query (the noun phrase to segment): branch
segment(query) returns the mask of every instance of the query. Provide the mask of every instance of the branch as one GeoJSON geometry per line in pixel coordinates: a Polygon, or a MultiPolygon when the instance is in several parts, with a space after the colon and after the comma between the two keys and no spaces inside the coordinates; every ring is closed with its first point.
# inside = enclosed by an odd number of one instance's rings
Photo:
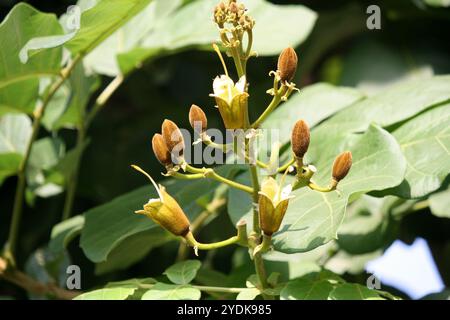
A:
{"type": "Polygon", "coordinates": [[[42,296],[51,296],[61,300],[71,300],[82,293],[76,290],[69,290],[61,288],[56,285],[51,283],[47,284],[42,283],[32,278],[26,274],[14,268],[7,269],[7,263],[5,259],[0,258],[0,279],[10,282],[30,293],[42,296]]]}

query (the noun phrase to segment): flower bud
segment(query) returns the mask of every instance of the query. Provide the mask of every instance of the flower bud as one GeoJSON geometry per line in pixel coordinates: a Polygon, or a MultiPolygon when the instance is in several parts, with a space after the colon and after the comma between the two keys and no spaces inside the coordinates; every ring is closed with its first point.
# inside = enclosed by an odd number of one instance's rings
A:
{"type": "Polygon", "coordinates": [[[190,223],[187,217],[175,199],[167,193],[164,187],[160,185],[158,186],[152,178],[147,173],[137,166],[131,166],[136,170],[144,174],[151,182],[155,188],[159,198],[151,199],[143,206],[143,210],[136,211],[136,213],[144,215],[151,219],[176,236],[186,236],[190,230],[190,223]]]}
{"type": "Polygon", "coordinates": [[[294,49],[290,47],[289,47],[285,49],[284,49],[281,53],[278,60],[278,69],[280,77],[282,82],[289,82],[294,78],[296,71],[298,62],[298,58],[296,53],[294,49]]]}
{"type": "Polygon", "coordinates": [[[248,107],[248,94],[245,90],[246,84],[246,80],[245,76],[242,76],[239,81],[235,84],[232,79],[225,75],[216,78],[213,83],[213,89],[214,93],[210,95],[215,98],[221,116],[227,129],[240,129],[244,128],[247,119],[248,107]]]}
{"type": "Polygon", "coordinates": [[[347,151],[346,151],[337,156],[333,164],[332,175],[333,179],[337,182],[338,182],[345,178],[349,171],[352,165],[352,156],[351,152],[347,151]]]}
{"type": "Polygon", "coordinates": [[[310,142],[310,132],[309,128],[307,124],[304,120],[300,120],[296,122],[292,131],[291,142],[292,149],[294,153],[297,158],[303,158],[308,149],[310,142]]]}
{"type": "Polygon", "coordinates": [[[183,136],[180,130],[176,124],[173,121],[165,119],[162,125],[162,135],[165,143],[168,149],[172,156],[176,156],[180,157],[183,155],[184,147],[184,141],[183,136]]]}
{"type": "Polygon", "coordinates": [[[200,133],[204,132],[207,128],[207,118],[204,112],[201,108],[194,104],[193,104],[190,109],[189,114],[189,121],[191,125],[192,128],[196,131],[200,132],[200,133]]]}
{"type": "Polygon", "coordinates": [[[289,185],[282,190],[281,190],[276,181],[270,177],[262,182],[261,189],[259,193],[259,199],[258,204],[259,210],[260,226],[265,235],[269,236],[278,231],[287,209],[290,197],[289,196],[293,186],[289,185]]]}
{"type": "Polygon", "coordinates": [[[155,155],[158,160],[162,165],[167,166],[172,164],[171,157],[171,155],[163,138],[161,134],[155,134],[152,139],[152,148],[155,155]]]}

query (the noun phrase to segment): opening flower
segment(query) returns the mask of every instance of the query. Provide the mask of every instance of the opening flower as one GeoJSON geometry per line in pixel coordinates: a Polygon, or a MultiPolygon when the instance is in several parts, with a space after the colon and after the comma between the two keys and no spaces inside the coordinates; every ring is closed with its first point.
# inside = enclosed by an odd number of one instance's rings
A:
{"type": "Polygon", "coordinates": [[[146,176],[151,182],[155,188],[159,198],[155,198],[151,199],[143,206],[143,210],[136,211],[136,213],[145,215],[146,216],[176,236],[186,236],[190,230],[190,222],[182,209],[174,198],[168,194],[162,185],[157,185],[150,175],[137,166],[132,165],[132,167],[146,176]]]}
{"type": "Polygon", "coordinates": [[[266,236],[270,236],[274,233],[279,230],[282,221],[288,207],[289,199],[293,197],[289,196],[292,190],[292,185],[290,184],[283,188],[271,177],[269,177],[262,182],[261,189],[259,193],[259,200],[258,207],[259,205],[260,226],[266,236]]]}
{"type": "Polygon", "coordinates": [[[227,129],[237,129],[244,128],[247,120],[248,104],[248,94],[245,90],[246,84],[246,77],[242,76],[236,84],[233,81],[228,75],[222,75],[215,78],[213,84],[213,89],[214,93],[210,95],[215,98],[216,103],[222,118],[227,129]]]}

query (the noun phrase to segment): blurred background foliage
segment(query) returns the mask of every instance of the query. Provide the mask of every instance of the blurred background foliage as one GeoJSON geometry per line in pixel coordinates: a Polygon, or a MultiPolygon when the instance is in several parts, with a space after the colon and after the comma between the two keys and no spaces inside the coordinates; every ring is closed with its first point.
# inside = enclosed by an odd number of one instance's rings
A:
{"type": "MultiPolygon", "coordinates": [[[[369,96],[382,91],[388,85],[410,78],[425,78],[435,75],[450,73],[450,43],[447,38],[450,27],[450,9],[434,5],[437,1],[414,0],[376,1],[382,9],[382,30],[370,30],[366,28],[366,8],[375,1],[353,0],[327,0],[283,1],[271,0],[277,4],[302,4],[318,13],[318,19],[308,39],[296,49],[299,56],[299,67],[295,81],[300,88],[313,83],[322,81],[342,86],[356,87],[369,96]]],[[[109,201],[146,183],[142,177],[131,172],[129,165],[133,163],[142,164],[155,178],[162,169],[152,154],[150,140],[165,118],[169,118],[182,127],[188,127],[188,109],[193,102],[206,110],[210,127],[222,128],[222,123],[210,97],[213,77],[222,71],[216,55],[208,51],[187,50],[179,53],[152,59],[130,74],[95,120],[90,131],[90,142],[82,160],[74,210],[77,214],[109,201]]],[[[409,215],[404,219],[382,230],[390,235],[382,238],[374,249],[382,250],[396,238],[411,243],[417,236],[428,240],[446,286],[450,287],[450,219],[436,217],[426,208],[409,215]]],[[[79,241],[72,241],[69,247],[71,259],[83,269],[82,288],[91,288],[113,280],[160,274],[174,261],[179,244],[173,241],[154,249],[139,262],[124,270],[97,275],[93,264],[87,259],[79,247],[79,241]]],[[[49,231],[59,221],[65,195],[60,194],[47,199],[37,198],[29,199],[29,206],[24,214],[17,256],[19,265],[23,265],[36,249],[47,244],[50,236],[49,231]]],[[[242,284],[251,268],[245,250],[232,247],[201,254],[205,266],[213,266],[215,270],[228,274],[233,269],[228,284],[242,284]]],[[[267,72],[275,68],[277,56],[252,58],[248,66],[252,92],[250,111],[253,118],[265,109],[267,98],[265,92],[272,84],[267,72]]],[[[9,177],[0,188],[0,244],[6,241],[16,182],[16,177],[9,177]]],[[[227,215],[219,215],[201,231],[200,238],[223,238],[235,231],[227,215]]],[[[26,1],[41,11],[62,14],[73,1],[36,0],[26,1]]],[[[26,297],[26,293],[11,285],[4,283],[0,289],[0,295],[26,297]]],[[[76,134],[74,130],[61,130],[60,134],[69,149],[75,144],[76,134]]],[[[0,0],[0,21],[4,18],[17,1],[0,0]]],[[[358,267],[356,274],[347,273],[347,278],[364,282],[365,276],[358,267]]],[[[199,274],[199,279],[216,277],[219,283],[222,275],[206,271],[199,274]]],[[[340,246],[350,246],[347,251],[354,254],[361,254],[350,249],[354,239],[345,244],[346,238],[342,236],[340,246]]],[[[104,87],[110,78],[102,77],[100,88],[104,87]]],[[[361,253],[373,252],[370,248],[361,253]]]]}

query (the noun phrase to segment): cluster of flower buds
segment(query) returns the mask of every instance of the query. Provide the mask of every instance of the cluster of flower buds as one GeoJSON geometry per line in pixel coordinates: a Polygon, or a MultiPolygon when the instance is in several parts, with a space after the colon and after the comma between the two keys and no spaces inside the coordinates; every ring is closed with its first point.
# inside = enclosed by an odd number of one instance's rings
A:
{"type": "Polygon", "coordinates": [[[305,166],[303,158],[308,150],[310,142],[310,132],[309,127],[304,120],[300,120],[295,123],[292,131],[291,140],[291,147],[294,154],[296,166],[297,166],[297,176],[299,180],[297,186],[310,186],[312,189],[325,192],[335,190],[339,182],[346,177],[349,172],[352,165],[352,155],[350,151],[344,152],[337,156],[333,164],[331,181],[327,188],[320,188],[310,181],[312,176],[316,171],[316,167],[309,165],[305,166]]]}
{"type": "Polygon", "coordinates": [[[175,165],[183,164],[183,155],[185,146],[183,136],[180,130],[176,124],[173,121],[165,119],[162,125],[161,134],[156,133],[152,139],[152,148],[155,155],[159,162],[163,165],[169,170],[175,165]]]}
{"type": "Polygon", "coordinates": [[[227,23],[235,27],[240,26],[244,30],[249,30],[253,28],[255,22],[251,17],[246,14],[246,9],[243,3],[239,3],[235,0],[230,0],[226,1],[222,1],[215,7],[214,12],[214,21],[222,30],[227,23]]]}

